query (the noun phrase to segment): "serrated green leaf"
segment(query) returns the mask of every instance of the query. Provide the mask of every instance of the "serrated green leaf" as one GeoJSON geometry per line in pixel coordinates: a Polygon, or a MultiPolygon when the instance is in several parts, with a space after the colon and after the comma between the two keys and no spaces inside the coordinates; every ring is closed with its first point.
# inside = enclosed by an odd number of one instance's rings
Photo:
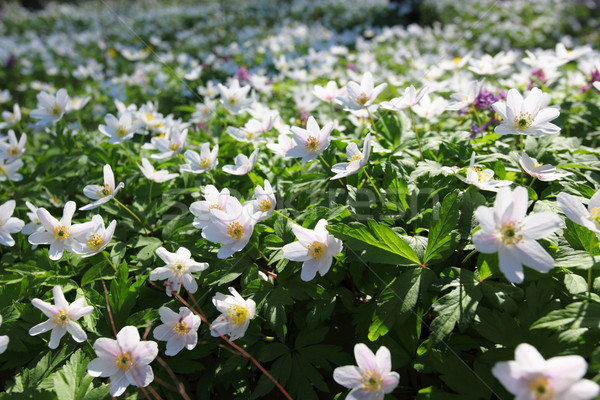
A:
{"type": "Polygon", "coordinates": [[[437,203],[433,210],[432,219],[435,223],[429,232],[428,239],[428,243],[424,259],[424,264],[429,265],[433,260],[433,264],[443,261],[456,245],[456,238],[459,233],[453,232],[460,218],[460,210],[462,203],[462,196],[457,190],[444,198],[441,204],[437,203]]]}

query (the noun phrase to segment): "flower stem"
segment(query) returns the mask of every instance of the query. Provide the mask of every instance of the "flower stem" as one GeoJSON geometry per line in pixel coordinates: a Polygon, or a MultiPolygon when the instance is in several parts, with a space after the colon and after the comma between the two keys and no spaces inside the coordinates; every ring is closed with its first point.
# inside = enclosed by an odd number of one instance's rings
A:
{"type": "Polygon", "coordinates": [[[376,136],[377,134],[378,136],[378,132],[374,121],[371,113],[367,107],[366,109],[369,116],[370,121],[371,123],[372,129],[376,136]]]}
{"type": "Polygon", "coordinates": [[[275,213],[286,219],[292,223],[293,224],[299,225],[296,222],[287,216],[276,210],[274,210],[274,214],[275,213]]]}
{"type": "Polygon", "coordinates": [[[474,255],[476,254],[478,250],[476,249],[474,249],[462,260],[461,265],[462,265],[474,255]]]}
{"type": "Polygon", "coordinates": [[[151,200],[152,196],[152,192],[153,182],[151,179],[150,183],[148,200],[148,205],[150,206],[152,202],[151,200]]]}
{"type": "Polygon", "coordinates": [[[115,197],[112,198],[118,203],[116,204],[118,204],[128,212],[145,228],[145,226],[144,224],[138,216],[121,202],[115,197]]]}
{"type": "Polygon", "coordinates": [[[409,115],[410,113],[412,127],[415,133],[416,139],[418,144],[420,155],[420,159],[424,161],[423,154],[420,139],[414,120],[414,117],[413,112],[411,107],[409,107],[409,115]]]}
{"type": "MultiPolygon", "coordinates": [[[[520,152],[522,155],[524,146],[523,143],[523,135],[520,135],[520,152]]],[[[522,186],[523,184],[523,170],[521,166],[520,183],[522,186]]]]}
{"type": "Polygon", "coordinates": [[[328,169],[332,168],[330,166],[325,160],[321,154],[319,154],[319,156],[321,160],[325,165],[328,169]]]}
{"type": "Polygon", "coordinates": [[[483,132],[481,120],[479,116],[478,111],[476,108],[474,103],[473,102],[472,107],[473,111],[479,126],[480,132],[483,138],[484,134],[483,132]]]}
{"type": "Polygon", "coordinates": [[[255,246],[257,250],[261,256],[267,263],[269,262],[269,258],[267,257],[266,256],[260,249],[256,243],[255,242],[255,246]]]}
{"type": "Polygon", "coordinates": [[[592,270],[594,266],[595,262],[593,251],[594,245],[593,247],[594,242],[594,238],[596,238],[596,235],[592,232],[590,243],[590,250],[589,252],[592,259],[592,265],[588,271],[588,277],[587,281],[588,285],[588,296],[592,297],[591,296],[591,294],[593,286],[592,275],[592,270]]]}
{"type": "Polygon", "coordinates": [[[365,169],[363,169],[364,172],[369,181],[376,192],[381,202],[382,206],[385,206],[385,202],[380,192],[372,179],[365,168],[365,169]]]}
{"type": "Polygon", "coordinates": [[[105,251],[102,252],[102,253],[109,264],[115,271],[115,272],[119,272],[118,271],[117,269],[108,256],[107,252],[105,251]]]}
{"type": "Polygon", "coordinates": [[[531,188],[536,179],[534,176],[533,178],[529,185],[528,184],[528,188],[531,188]]]}

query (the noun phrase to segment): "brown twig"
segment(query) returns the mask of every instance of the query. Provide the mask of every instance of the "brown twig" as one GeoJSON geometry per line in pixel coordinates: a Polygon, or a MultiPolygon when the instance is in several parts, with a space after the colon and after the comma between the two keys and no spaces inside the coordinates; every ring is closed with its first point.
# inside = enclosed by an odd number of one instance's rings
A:
{"type": "Polygon", "coordinates": [[[169,375],[175,384],[176,385],[175,390],[177,392],[181,395],[183,399],[187,400],[191,400],[191,398],[186,393],[184,385],[178,380],[176,376],[172,370],[164,360],[159,356],[157,356],[157,360],[166,370],[169,375]]]}
{"type": "Polygon", "coordinates": [[[108,313],[113,332],[116,339],[117,333],[117,332],[110,307],[108,297],[108,293],[107,288],[103,279],[101,271],[101,269],[99,266],[99,274],[102,285],[104,289],[104,294],[108,313]]]}

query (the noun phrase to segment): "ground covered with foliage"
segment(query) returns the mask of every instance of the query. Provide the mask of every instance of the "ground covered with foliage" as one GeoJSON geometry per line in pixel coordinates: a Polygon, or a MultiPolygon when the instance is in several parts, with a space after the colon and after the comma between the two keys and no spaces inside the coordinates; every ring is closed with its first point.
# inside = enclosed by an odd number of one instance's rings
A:
{"type": "Polygon", "coordinates": [[[28,13],[9,1],[0,15],[0,383],[0,399],[230,399],[592,399],[600,392],[600,244],[600,153],[597,148],[600,122],[600,8],[594,1],[521,0],[326,1],[126,2],[101,1],[74,6],[50,3],[42,12],[28,13]]]}

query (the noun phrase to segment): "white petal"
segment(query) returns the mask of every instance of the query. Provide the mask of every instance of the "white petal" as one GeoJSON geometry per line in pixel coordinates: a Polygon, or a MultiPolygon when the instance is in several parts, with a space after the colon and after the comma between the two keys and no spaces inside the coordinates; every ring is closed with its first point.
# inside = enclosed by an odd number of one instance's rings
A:
{"type": "Polygon", "coordinates": [[[540,213],[535,213],[527,216],[523,221],[523,225],[522,232],[525,238],[537,240],[537,239],[541,239],[551,235],[555,231],[559,228],[561,221],[559,217],[555,213],[549,212],[542,212],[540,213]]]}
{"type": "Polygon", "coordinates": [[[362,377],[358,367],[349,365],[347,366],[339,367],[334,370],[333,375],[333,379],[339,384],[347,388],[352,388],[360,386],[362,377]]]}

